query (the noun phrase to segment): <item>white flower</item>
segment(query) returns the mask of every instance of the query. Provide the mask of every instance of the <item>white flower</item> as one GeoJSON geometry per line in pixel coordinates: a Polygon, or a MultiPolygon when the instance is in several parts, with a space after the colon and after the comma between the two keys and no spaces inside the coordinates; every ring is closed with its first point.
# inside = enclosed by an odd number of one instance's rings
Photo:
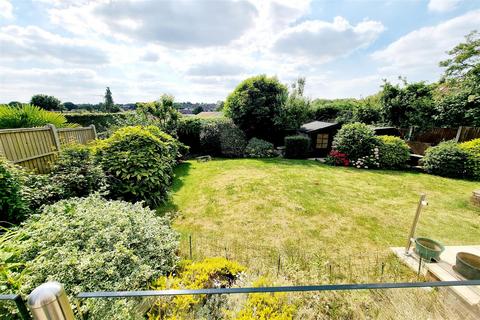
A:
{"type": "Polygon", "coordinates": [[[360,165],[357,165],[357,168],[360,168],[360,165]]]}
{"type": "Polygon", "coordinates": [[[365,166],[365,169],[368,169],[368,166],[365,166]]]}

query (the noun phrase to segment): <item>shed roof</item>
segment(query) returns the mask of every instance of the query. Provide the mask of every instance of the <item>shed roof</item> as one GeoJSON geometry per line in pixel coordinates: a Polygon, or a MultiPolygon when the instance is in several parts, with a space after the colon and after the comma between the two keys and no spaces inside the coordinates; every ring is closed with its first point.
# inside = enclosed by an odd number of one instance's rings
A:
{"type": "Polygon", "coordinates": [[[330,127],[334,127],[338,126],[338,123],[334,123],[318,121],[314,121],[312,122],[306,123],[301,126],[300,131],[308,133],[309,132],[318,131],[316,130],[325,129],[330,127]]]}

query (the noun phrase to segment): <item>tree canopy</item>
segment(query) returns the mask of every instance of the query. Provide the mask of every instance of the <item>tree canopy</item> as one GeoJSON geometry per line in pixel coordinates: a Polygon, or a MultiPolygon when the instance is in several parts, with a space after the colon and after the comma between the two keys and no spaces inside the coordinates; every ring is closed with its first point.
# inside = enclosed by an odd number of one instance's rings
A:
{"type": "Polygon", "coordinates": [[[240,127],[246,134],[248,138],[256,137],[271,141],[273,133],[272,130],[277,130],[276,119],[280,116],[282,109],[288,98],[288,90],[286,86],[278,81],[277,77],[268,77],[265,75],[260,75],[243,80],[226,99],[224,109],[225,114],[232,119],[234,123],[240,127]]]}
{"type": "Polygon", "coordinates": [[[43,94],[37,94],[33,96],[32,97],[30,103],[30,104],[41,108],[46,110],[55,111],[59,111],[63,109],[63,106],[60,100],[53,96],[51,96],[43,94]]]}

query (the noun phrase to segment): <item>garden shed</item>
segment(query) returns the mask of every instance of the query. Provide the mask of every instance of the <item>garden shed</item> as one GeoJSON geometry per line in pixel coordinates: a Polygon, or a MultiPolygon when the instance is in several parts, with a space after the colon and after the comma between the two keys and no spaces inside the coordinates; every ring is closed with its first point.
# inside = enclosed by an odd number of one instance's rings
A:
{"type": "Polygon", "coordinates": [[[340,124],[336,123],[325,122],[319,121],[315,121],[303,124],[299,130],[300,134],[304,134],[309,136],[311,140],[312,155],[316,157],[325,157],[331,151],[333,139],[335,135],[340,127],[340,124]]]}

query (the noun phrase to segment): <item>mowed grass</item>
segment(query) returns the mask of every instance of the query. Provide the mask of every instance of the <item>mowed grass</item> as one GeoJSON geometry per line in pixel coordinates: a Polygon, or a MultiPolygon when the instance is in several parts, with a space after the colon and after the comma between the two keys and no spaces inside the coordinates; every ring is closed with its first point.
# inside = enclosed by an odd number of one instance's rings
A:
{"type": "Polygon", "coordinates": [[[416,235],[433,238],[447,245],[463,245],[480,244],[480,209],[472,204],[469,199],[473,190],[480,187],[478,183],[411,172],[370,170],[327,166],[314,161],[273,159],[269,160],[235,159],[204,162],[189,161],[178,166],[170,202],[158,210],[177,212],[173,227],[182,234],[183,253],[188,255],[188,235],[192,236],[194,253],[205,256],[223,254],[223,246],[227,256],[235,257],[237,252],[245,252],[247,256],[274,257],[278,254],[288,257],[300,254],[307,256],[321,253],[325,257],[333,260],[348,257],[372,256],[388,252],[389,247],[405,245],[420,194],[426,192],[429,205],[422,211],[416,235]]]}

